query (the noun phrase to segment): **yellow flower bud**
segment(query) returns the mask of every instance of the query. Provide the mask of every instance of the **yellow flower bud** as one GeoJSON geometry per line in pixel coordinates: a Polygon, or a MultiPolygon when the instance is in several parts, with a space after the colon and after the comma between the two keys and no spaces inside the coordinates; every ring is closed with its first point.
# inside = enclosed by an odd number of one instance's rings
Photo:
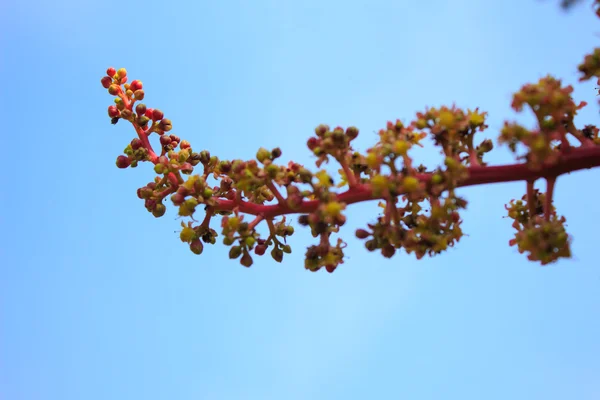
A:
{"type": "Polygon", "coordinates": [[[190,227],[184,227],[180,234],[180,238],[182,242],[189,242],[193,239],[195,235],[195,231],[190,227]]]}
{"type": "Polygon", "coordinates": [[[330,216],[335,217],[339,216],[341,212],[345,207],[343,204],[333,201],[335,202],[328,202],[325,208],[326,213],[330,216]]]}
{"type": "Polygon", "coordinates": [[[408,176],[403,179],[402,185],[404,189],[408,192],[412,192],[418,189],[419,185],[419,181],[416,177],[408,176]]]}
{"type": "Polygon", "coordinates": [[[480,126],[484,123],[485,119],[483,115],[482,115],[477,112],[474,112],[469,115],[469,123],[474,126],[480,126]]]}
{"type": "Polygon", "coordinates": [[[409,148],[410,148],[410,144],[408,142],[401,140],[399,140],[394,143],[393,150],[397,155],[401,155],[402,156],[406,155],[409,148]]]}
{"type": "Polygon", "coordinates": [[[379,161],[377,155],[373,152],[369,152],[366,157],[366,162],[369,168],[373,168],[374,169],[378,167],[379,167],[379,161]]]}
{"type": "Polygon", "coordinates": [[[419,119],[418,121],[417,119],[416,125],[417,129],[423,129],[427,127],[427,121],[424,119],[419,119]]]}

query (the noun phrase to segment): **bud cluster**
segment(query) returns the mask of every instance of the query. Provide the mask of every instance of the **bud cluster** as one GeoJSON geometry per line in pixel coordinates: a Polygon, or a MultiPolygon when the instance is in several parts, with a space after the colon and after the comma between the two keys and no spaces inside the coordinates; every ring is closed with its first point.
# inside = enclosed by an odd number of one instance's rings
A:
{"type": "Polygon", "coordinates": [[[586,102],[575,103],[571,95],[573,91],[573,86],[563,86],[560,80],[548,76],[539,80],[537,84],[526,84],[513,97],[512,107],[516,112],[521,112],[526,104],[531,109],[537,118],[538,128],[533,130],[528,129],[516,123],[505,122],[498,142],[507,144],[512,152],[516,152],[518,144],[523,144],[528,150],[524,157],[531,168],[540,169],[545,166],[555,164],[559,161],[562,153],[569,150],[571,146],[566,135],[571,134],[584,145],[592,145],[592,141],[581,131],[575,129],[574,118],[578,110],[585,106],[586,102]]]}
{"type": "Polygon", "coordinates": [[[476,147],[474,144],[474,136],[476,132],[483,132],[488,126],[484,123],[487,116],[487,112],[479,112],[479,109],[463,111],[463,110],[454,106],[450,108],[444,106],[439,109],[433,108],[427,110],[423,113],[417,113],[417,119],[414,125],[417,129],[424,130],[428,130],[431,134],[436,145],[440,146],[446,157],[454,158],[466,165],[471,165],[475,166],[484,165],[482,158],[485,153],[491,151],[493,147],[492,143],[489,139],[484,141],[476,147]]]}
{"type": "Polygon", "coordinates": [[[508,242],[510,246],[516,245],[520,253],[528,252],[528,259],[532,261],[539,261],[543,265],[553,262],[562,257],[571,257],[569,236],[566,232],[564,225],[566,221],[565,217],[558,217],[554,207],[550,206],[547,213],[546,208],[550,203],[546,195],[536,189],[526,195],[520,200],[513,200],[506,206],[508,217],[514,220],[512,225],[517,231],[513,239],[508,242]]]}

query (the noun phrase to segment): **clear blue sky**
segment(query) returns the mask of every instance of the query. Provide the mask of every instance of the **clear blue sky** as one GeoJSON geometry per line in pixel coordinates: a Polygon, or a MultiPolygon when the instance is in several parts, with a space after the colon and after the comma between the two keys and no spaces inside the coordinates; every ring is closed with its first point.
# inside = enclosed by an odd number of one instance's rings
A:
{"type": "MultiPolygon", "coordinates": [[[[455,249],[433,259],[418,261],[403,253],[390,260],[368,253],[351,232],[377,217],[376,203],[353,206],[347,215],[348,260],[334,274],[305,272],[302,254],[313,239],[300,227],[292,241],[294,253],[281,265],[262,257],[249,270],[226,258],[226,246],[207,247],[199,258],[178,240],[179,223],[173,210],[159,221],[147,213],[135,192],[155,175],[147,164],[134,170],[118,170],[113,163],[134,133],[124,122],[111,127],[105,110],[112,100],[98,82],[108,66],[126,67],[131,77],[144,81],[147,105],[161,108],[173,122],[173,132],[222,158],[251,158],[259,147],[281,146],[284,158],[313,165],[304,143],[317,124],[356,125],[362,130],[357,144],[364,150],[376,140],[374,132],[396,117],[409,122],[416,111],[443,104],[482,108],[490,113],[490,128],[481,138],[495,138],[504,119],[532,120],[529,114],[515,115],[509,108],[512,92],[550,72],[576,85],[575,97],[592,103],[578,118],[579,123],[599,123],[593,82],[577,84],[576,64],[599,42],[600,25],[585,5],[565,15],[554,1],[517,0],[495,1],[225,1],[18,1],[0,4],[0,67],[4,181],[0,198],[0,259],[0,398],[10,400],[199,399],[600,399],[600,266],[598,260],[598,170],[580,172],[558,179],[556,205],[567,217],[575,258],[544,268],[530,262],[507,244],[513,233],[503,205],[524,192],[524,184],[503,184],[460,191],[472,203],[463,216],[466,236],[455,249]]],[[[512,160],[507,148],[500,148],[488,159],[499,164],[512,160]]],[[[422,152],[429,163],[438,159],[435,149],[422,152]]]]}

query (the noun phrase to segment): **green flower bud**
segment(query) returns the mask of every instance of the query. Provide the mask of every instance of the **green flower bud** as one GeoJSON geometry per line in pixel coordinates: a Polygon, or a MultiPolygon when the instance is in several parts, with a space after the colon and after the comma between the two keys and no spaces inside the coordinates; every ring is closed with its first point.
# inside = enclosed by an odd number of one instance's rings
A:
{"type": "Polygon", "coordinates": [[[276,165],[270,164],[265,168],[265,172],[266,170],[268,176],[272,179],[274,179],[279,171],[279,169],[276,165]]]}
{"type": "Polygon", "coordinates": [[[270,158],[271,154],[268,150],[262,147],[257,151],[256,157],[259,162],[264,163],[264,161],[270,158]]]}
{"type": "Polygon", "coordinates": [[[230,249],[229,253],[229,257],[230,259],[234,259],[238,258],[241,254],[242,253],[242,249],[241,246],[234,246],[230,249]]]}
{"type": "Polygon", "coordinates": [[[272,249],[271,254],[272,258],[277,262],[281,262],[283,258],[283,251],[277,247],[272,249]]]}
{"type": "Polygon", "coordinates": [[[408,177],[404,177],[402,184],[403,188],[408,192],[413,192],[418,189],[419,185],[419,181],[417,178],[410,176],[406,176],[408,177]]]}
{"type": "Polygon", "coordinates": [[[163,174],[169,169],[166,167],[162,164],[156,164],[154,167],[154,169],[155,173],[159,174],[163,174]]]}
{"type": "Polygon", "coordinates": [[[210,152],[206,150],[204,150],[199,153],[200,161],[204,164],[208,163],[210,159],[210,152]]]}
{"type": "Polygon", "coordinates": [[[143,126],[147,125],[150,119],[144,115],[137,117],[137,123],[141,126],[143,126]]]}
{"type": "Polygon", "coordinates": [[[443,182],[443,176],[437,173],[433,175],[431,181],[434,184],[439,184],[443,182]]]}
{"type": "Polygon", "coordinates": [[[157,218],[161,217],[165,214],[166,210],[166,206],[163,204],[158,202],[152,212],[153,216],[157,218]]]}
{"type": "Polygon", "coordinates": [[[180,233],[180,240],[183,242],[190,242],[195,236],[195,231],[190,227],[184,227],[182,231],[180,233]]]}

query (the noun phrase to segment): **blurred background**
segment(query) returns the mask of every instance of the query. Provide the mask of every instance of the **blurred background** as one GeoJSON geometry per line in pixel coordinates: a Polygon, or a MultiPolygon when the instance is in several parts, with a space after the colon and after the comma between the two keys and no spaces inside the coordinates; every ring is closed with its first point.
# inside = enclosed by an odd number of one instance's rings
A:
{"type": "MultiPolygon", "coordinates": [[[[112,126],[105,110],[112,100],[99,83],[107,67],[127,67],[129,78],[143,80],[147,106],[161,109],[173,122],[173,133],[223,159],[252,158],[260,146],[283,149],[282,163],[293,160],[315,168],[305,142],[319,123],[357,127],[362,131],[355,143],[362,152],[377,141],[376,131],[398,118],[407,123],[427,106],[455,105],[489,111],[489,129],[479,137],[496,139],[505,119],[533,125],[531,113],[516,114],[510,109],[511,95],[524,84],[552,74],[575,86],[574,98],[591,103],[576,117],[579,125],[598,122],[595,82],[578,83],[577,66],[597,44],[600,25],[586,1],[565,13],[556,1],[322,1],[133,1],[125,2],[20,0],[0,4],[0,103],[4,157],[0,204],[0,398],[9,400],[187,399],[600,399],[598,221],[598,170],[577,172],[558,180],[554,205],[567,217],[574,258],[541,268],[507,245],[513,233],[503,205],[525,193],[524,182],[465,188],[458,192],[471,202],[463,215],[465,236],[453,250],[421,261],[400,251],[391,261],[368,251],[352,232],[378,217],[377,202],[350,206],[342,236],[349,244],[346,262],[332,274],[307,272],[303,266],[304,250],[315,241],[307,230],[296,225],[291,254],[279,265],[267,257],[257,258],[249,270],[228,259],[225,245],[207,246],[199,257],[178,240],[179,221],[172,206],[161,220],[149,215],[135,191],[155,177],[149,165],[118,171],[114,161],[135,134],[125,122],[112,126]]],[[[485,156],[493,164],[510,163],[514,158],[504,146],[485,156]]],[[[429,147],[418,154],[430,166],[441,160],[436,148],[429,147]]]]}

